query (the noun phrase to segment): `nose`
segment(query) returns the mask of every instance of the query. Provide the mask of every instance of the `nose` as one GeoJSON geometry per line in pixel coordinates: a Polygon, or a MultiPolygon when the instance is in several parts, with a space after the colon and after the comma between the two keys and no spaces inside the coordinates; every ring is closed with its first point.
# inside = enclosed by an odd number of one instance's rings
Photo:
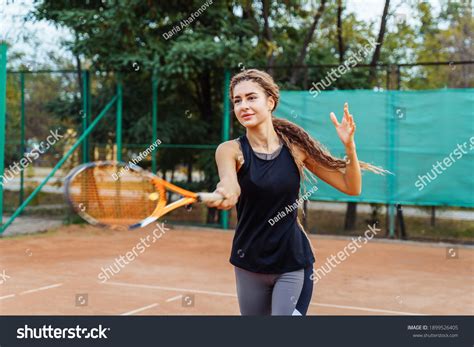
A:
{"type": "Polygon", "coordinates": [[[241,110],[248,110],[249,107],[248,106],[246,101],[244,100],[242,100],[240,104],[240,106],[239,104],[241,110]]]}

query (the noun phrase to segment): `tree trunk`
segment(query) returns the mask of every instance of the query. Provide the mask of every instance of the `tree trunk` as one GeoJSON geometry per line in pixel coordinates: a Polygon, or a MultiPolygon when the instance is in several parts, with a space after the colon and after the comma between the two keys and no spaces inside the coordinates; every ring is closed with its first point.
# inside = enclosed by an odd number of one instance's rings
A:
{"type": "Polygon", "coordinates": [[[382,48],[385,33],[389,8],[390,0],[386,0],[385,3],[381,21],[381,23],[378,35],[377,42],[370,64],[371,66],[369,77],[369,82],[371,83],[375,80],[376,74],[376,66],[380,58],[381,46],[382,48]]]}
{"type": "Polygon", "coordinates": [[[297,81],[300,74],[299,67],[297,66],[302,66],[304,62],[307,52],[309,44],[311,41],[318,23],[324,11],[326,0],[321,0],[321,3],[314,17],[313,22],[308,31],[304,41],[298,57],[295,63],[296,67],[293,71],[290,81],[292,84],[296,84],[297,81]]]}
{"type": "Polygon", "coordinates": [[[255,15],[252,6],[252,2],[247,0],[245,6],[242,6],[243,12],[242,18],[249,21],[253,27],[253,29],[255,33],[259,33],[260,31],[259,24],[255,17],[255,15]]]}
{"type": "Polygon", "coordinates": [[[198,97],[198,107],[201,115],[201,119],[207,124],[211,124],[213,119],[212,108],[213,103],[212,102],[212,90],[211,81],[210,70],[206,68],[203,72],[199,74],[199,79],[196,84],[198,97]]]}
{"type": "Polygon", "coordinates": [[[348,202],[347,204],[347,208],[346,212],[344,230],[348,231],[352,230],[355,228],[357,216],[357,203],[355,202],[348,202]]]}
{"type": "Polygon", "coordinates": [[[214,208],[208,208],[207,218],[206,223],[209,224],[214,224],[218,222],[218,218],[216,218],[219,213],[218,209],[214,208]]]}
{"type": "Polygon", "coordinates": [[[344,49],[342,31],[342,13],[343,9],[342,4],[342,0],[338,0],[337,4],[338,8],[337,13],[337,31],[338,41],[339,59],[339,63],[342,64],[344,60],[344,49]]]}
{"type": "Polygon", "coordinates": [[[187,183],[191,183],[192,181],[192,173],[193,167],[192,162],[188,162],[187,165],[187,183]]]}
{"type": "Polygon", "coordinates": [[[76,67],[78,78],[78,83],[81,97],[83,98],[85,97],[83,94],[83,87],[82,70],[81,65],[80,58],[77,54],[75,57],[76,61],[76,67]]]}
{"type": "Polygon", "coordinates": [[[270,0],[262,0],[262,15],[264,23],[263,36],[264,42],[267,48],[268,57],[267,64],[267,72],[272,75],[273,73],[274,57],[272,45],[273,38],[272,37],[272,33],[270,28],[268,19],[270,11],[270,0]]]}
{"type": "Polygon", "coordinates": [[[407,239],[406,231],[406,227],[404,221],[402,206],[399,204],[396,205],[397,210],[397,214],[398,226],[400,230],[400,231],[398,234],[400,239],[407,239]]]}

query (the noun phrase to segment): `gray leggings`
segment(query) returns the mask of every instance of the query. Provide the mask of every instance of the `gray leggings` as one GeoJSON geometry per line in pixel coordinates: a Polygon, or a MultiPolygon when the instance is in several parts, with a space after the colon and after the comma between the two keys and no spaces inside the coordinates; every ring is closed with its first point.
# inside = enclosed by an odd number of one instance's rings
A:
{"type": "Polygon", "coordinates": [[[240,310],[242,315],[292,315],[302,290],[304,279],[304,269],[280,274],[264,274],[251,272],[234,266],[236,278],[237,292],[240,310]]]}

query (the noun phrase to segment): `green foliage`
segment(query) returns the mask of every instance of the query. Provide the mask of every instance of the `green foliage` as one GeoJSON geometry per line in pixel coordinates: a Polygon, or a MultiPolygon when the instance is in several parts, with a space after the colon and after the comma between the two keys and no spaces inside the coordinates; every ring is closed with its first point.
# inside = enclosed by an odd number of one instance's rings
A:
{"type": "MultiPolygon", "coordinates": [[[[110,71],[92,74],[92,114],[96,115],[115,93],[116,81],[122,80],[124,87],[123,143],[144,145],[126,149],[127,160],[151,143],[151,78],[155,74],[159,81],[158,136],[164,144],[174,143],[215,144],[220,143],[223,99],[223,72],[226,67],[236,72],[243,68],[265,67],[272,57],[275,65],[285,65],[289,68],[272,70],[275,78],[283,89],[308,89],[312,81],[320,81],[329,70],[324,68],[308,68],[295,85],[289,81],[294,71],[293,65],[300,51],[320,2],[299,1],[269,2],[270,34],[265,31],[262,3],[246,0],[213,1],[206,6],[203,0],[161,2],[137,0],[117,1],[58,1],[47,0],[38,3],[29,19],[44,20],[72,29],[74,40],[64,43],[81,63],[83,69],[110,71]],[[193,15],[201,6],[204,10],[199,15],[193,15]],[[191,23],[183,26],[185,20],[191,23]]],[[[393,64],[420,61],[453,60],[472,60],[472,10],[463,2],[445,2],[439,17],[428,2],[414,2],[409,19],[401,20],[394,15],[397,9],[391,8],[380,62],[393,64]]],[[[454,68],[446,66],[442,68],[424,67],[402,69],[402,87],[413,89],[473,86],[472,65],[454,68]]],[[[36,85],[35,98],[41,99],[47,88],[62,91],[56,98],[45,103],[46,111],[70,127],[80,129],[82,104],[78,90],[78,74],[61,85],[52,78],[36,85]]],[[[329,1],[308,47],[305,64],[339,64],[336,21],[337,3],[329,1]]],[[[212,151],[196,151],[164,148],[158,150],[159,165],[163,171],[172,170],[179,164],[206,171],[206,188],[211,190],[217,181],[212,151]]],[[[359,19],[345,8],[342,14],[342,31],[345,58],[355,53],[371,39],[375,39],[380,21],[366,22],[359,19]]],[[[379,69],[375,83],[369,83],[367,68],[355,68],[333,84],[330,88],[345,89],[385,87],[387,72],[379,69]]],[[[110,113],[92,134],[93,146],[102,147],[113,144],[115,136],[115,118],[110,113]]],[[[233,119],[233,138],[244,131],[233,119]]],[[[52,123],[44,122],[40,127],[49,127],[52,123]]],[[[363,63],[370,62],[370,52],[363,63]]],[[[41,110],[41,105],[36,105],[35,110],[41,110]]]]}

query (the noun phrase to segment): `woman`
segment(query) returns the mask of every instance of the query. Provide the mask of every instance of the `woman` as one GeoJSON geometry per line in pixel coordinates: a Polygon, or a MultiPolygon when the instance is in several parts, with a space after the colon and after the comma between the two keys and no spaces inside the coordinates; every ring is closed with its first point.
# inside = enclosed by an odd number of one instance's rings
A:
{"type": "Polygon", "coordinates": [[[233,242],[230,261],[234,266],[240,311],[242,315],[305,315],[312,297],[313,283],[310,278],[315,260],[310,242],[297,217],[295,202],[298,198],[300,184],[305,177],[304,168],[340,191],[349,195],[359,195],[361,191],[361,168],[379,173],[384,170],[358,160],[354,140],[355,124],[346,102],[341,124],[332,112],[330,116],[336,131],[346,150],[347,160],[336,159],[318,142],[313,139],[300,127],[286,120],[273,117],[272,113],[279,102],[279,89],[269,74],[251,68],[235,75],[230,82],[230,94],[237,120],[246,128],[246,134],[237,139],[221,143],[216,150],[216,159],[220,180],[215,191],[223,195],[225,200],[208,204],[208,206],[226,210],[236,205],[238,221],[233,242]]]}

